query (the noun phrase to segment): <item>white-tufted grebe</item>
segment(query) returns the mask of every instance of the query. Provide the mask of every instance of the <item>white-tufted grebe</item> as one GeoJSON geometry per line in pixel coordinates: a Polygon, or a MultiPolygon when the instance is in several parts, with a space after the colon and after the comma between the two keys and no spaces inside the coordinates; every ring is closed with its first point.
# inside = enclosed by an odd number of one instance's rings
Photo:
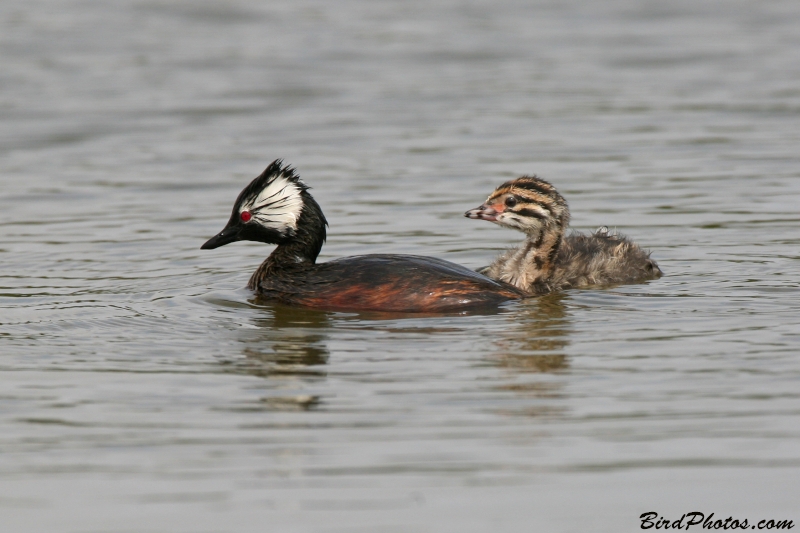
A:
{"type": "Polygon", "coordinates": [[[326,238],[327,222],[319,206],[293,169],[276,160],[240,193],[234,205],[230,219],[222,231],[202,245],[202,249],[211,249],[240,240],[246,240],[277,244],[275,249],[253,274],[247,286],[263,297],[291,305],[325,309],[404,312],[447,312],[495,305],[525,296],[524,292],[505,282],[497,281],[459,265],[435,258],[418,256],[381,254],[354,256],[317,264],[316,259],[326,238]]]}
{"type": "Polygon", "coordinates": [[[622,235],[608,233],[607,228],[602,228],[589,236],[578,233],[565,236],[570,216],[566,201],[549,182],[534,176],[524,176],[500,185],[481,206],[464,213],[469,218],[487,220],[502,226],[519,230],[527,235],[526,240],[518,247],[501,254],[490,266],[479,271],[491,278],[509,283],[531,294],[542,294],[560,289],[615,285],[641,282],[661,277],[662,272],[648,253],[622,235]]]}

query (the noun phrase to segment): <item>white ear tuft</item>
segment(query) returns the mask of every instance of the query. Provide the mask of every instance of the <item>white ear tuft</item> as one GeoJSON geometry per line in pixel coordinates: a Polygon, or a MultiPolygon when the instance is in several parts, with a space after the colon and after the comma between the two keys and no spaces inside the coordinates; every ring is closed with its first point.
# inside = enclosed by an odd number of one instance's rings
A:
{"type": "Polygon", "coordinates": [[[238,212],[249,211],[254,219],[263,226],[281,231],[291,227],[292,231],[297,229],[297,222],[303,208],[303,202],[300,185],[281,175],[279,175],[254,197],[242,203],[238,212]]]}

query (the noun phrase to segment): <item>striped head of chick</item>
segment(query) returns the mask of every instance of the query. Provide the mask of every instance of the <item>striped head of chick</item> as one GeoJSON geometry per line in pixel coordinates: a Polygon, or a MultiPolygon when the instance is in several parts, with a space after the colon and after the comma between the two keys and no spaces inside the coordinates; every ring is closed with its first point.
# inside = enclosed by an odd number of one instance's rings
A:
{"type": "Polygon", "coordinates": [[[533,238],[543,237],[547,234],[557,233],[560,238],[569,224],[569,211],[566,201],[556,189],[548,182],[535,176],[523,176],[498,186],[482,205],[465,213],[467,218],[486,220],[502,226],[518,230],[533,238]]]}

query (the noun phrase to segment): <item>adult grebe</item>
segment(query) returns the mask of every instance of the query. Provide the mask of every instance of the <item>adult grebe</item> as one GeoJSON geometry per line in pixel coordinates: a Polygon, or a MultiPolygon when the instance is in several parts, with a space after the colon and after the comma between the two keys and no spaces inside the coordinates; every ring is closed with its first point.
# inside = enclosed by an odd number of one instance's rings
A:
{"type": "Polygon", "coordinates": [[[253,274],[248,285],[262,297],[292,305],[325,309],[402,312],[447,312],[491,306],[526,296],[524,292],[507,283],[494,280],[459,265],[436,258],[408,255],[375,254],[349,257],[318,264],[316,259],[326,238],[327,222],[319,206],[293,169],[276,160],[240,193],[234,205],[230,219],[222,231],[202,245],[201,249],[212,249],[241,239],[278,245],[253,274]]]}
{"type": "Polygon", "coordinates": [[[534,176],[524,176],[500,185],[481,206],[466,212],[465,217],[490,221],[499,225],[524,232],[528,236],[520,246],[503,254],[480,272],[492,278],[509,283],[531,294],[541,294],[564,288],[615,285],[640,282],[660,278],[662,271],[648,253],[622,235],[609,233],[605,226],[589,236],[577,233],[565,236],[570,216],[566,201],[549,182],[534,176]]]}

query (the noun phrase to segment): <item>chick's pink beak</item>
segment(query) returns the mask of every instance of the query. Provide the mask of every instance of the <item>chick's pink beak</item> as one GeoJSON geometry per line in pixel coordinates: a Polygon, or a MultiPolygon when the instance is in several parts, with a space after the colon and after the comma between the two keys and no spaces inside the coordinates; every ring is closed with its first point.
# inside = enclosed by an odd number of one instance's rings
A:
{"type": "Polygon", "coordinates": [[[493,208],[484,204],[476,208],[470,210],[465,213],[465,217],[473,219],[487,220],[488,221],[495,222],[500,212],[493,208]]]}

